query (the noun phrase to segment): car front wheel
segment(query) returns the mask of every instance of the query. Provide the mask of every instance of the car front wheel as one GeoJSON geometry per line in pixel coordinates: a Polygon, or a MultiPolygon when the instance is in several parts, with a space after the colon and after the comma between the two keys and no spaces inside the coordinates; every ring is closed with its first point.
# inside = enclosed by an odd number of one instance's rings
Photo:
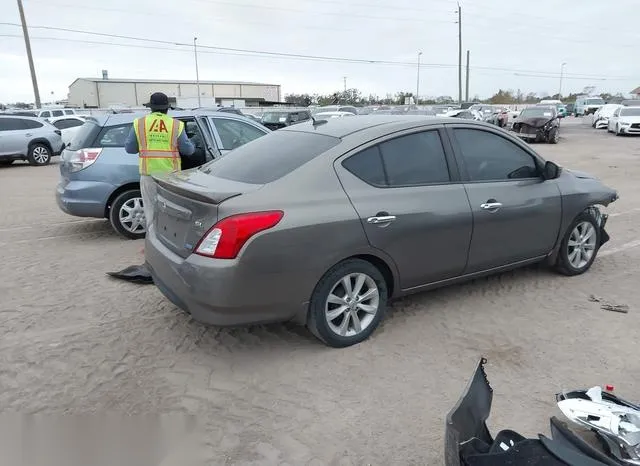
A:
{"type": "Polygon", "coordinates": [[[349,346],[362,342],[372,334],[382,319],[385,313],[388,295],[385,279],[377,268],[369,262],[359,259],[349,259],[332,267],[318,282],[310,300],[307,326],[314,335],[330,347],[340,348],[349,346]]]}
{"type": "Polygon", "coordinates": [[[555,129],[552,129],[549,135],[548,142],[551,144],[557,144],[559,140],[559,129],[557,128],[553,128],[555,129]]]}
{"type": "Polygon", "coordinates": [[[569,227],[561,244],[558,258],[557,267],[558,271],[569,276],[579,275],[587,271],[591,266],[595,259],[601,243],[601,234],[600,227],[595,217],[590,213],[586,211],[578,215],[569,227]]]}
{"type": "Polygon", "coordinates": [[[110,207],[109,216],[110,223],[116,232],[125,237],[131,239],[140,239],[145,237],[146,233],[146,221],[143,206],[142,198],[140,190],[135,189],[126,191],[117,196],[110,207]]]}

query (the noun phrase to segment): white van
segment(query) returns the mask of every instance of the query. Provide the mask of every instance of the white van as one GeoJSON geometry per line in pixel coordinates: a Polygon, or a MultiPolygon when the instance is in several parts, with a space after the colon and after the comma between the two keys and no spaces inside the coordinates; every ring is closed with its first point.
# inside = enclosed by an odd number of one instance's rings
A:
{"type": "Polygon", "coordinates": [[[605,104],[604,100],[599,97],[593,97],[583,96],[577,98],[575,104],[575,116],[582,116],[592,114],[594,113],[605,104]]]}
{"type": "Polygon", "coordinates": [[[58,108],[54,109],[39,109],[35,110],[36,115],[37,117],[46,119],[56,117],[67,116],[71,115],[76,116],[78,114],[75,109],[58,108]]]}

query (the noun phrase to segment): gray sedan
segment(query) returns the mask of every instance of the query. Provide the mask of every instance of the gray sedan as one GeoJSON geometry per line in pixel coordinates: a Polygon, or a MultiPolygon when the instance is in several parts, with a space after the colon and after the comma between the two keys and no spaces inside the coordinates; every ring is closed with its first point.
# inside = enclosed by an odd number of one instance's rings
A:
{"type": "Polygon", "coordinates": [[[566,275],[579,275],[590,268],[601,245],[609,239],[604,229],[607,217],[599,208],[617,200],[617,193],[589,175],[563,168],[539,156],[531,147],[492,124],[460,120],[388,115],[338,119],[291,126],[250,142],[227,157],[175,175],[155,177],[158,187],[155,220],[146,238],[145,255],[157,287],[171,301],[200,321],[221,326],[292,320],[306,325],[320,340],[333,347],[345,347],[365,340],[381,322],[389,299],[542,261],[566,275]]]}

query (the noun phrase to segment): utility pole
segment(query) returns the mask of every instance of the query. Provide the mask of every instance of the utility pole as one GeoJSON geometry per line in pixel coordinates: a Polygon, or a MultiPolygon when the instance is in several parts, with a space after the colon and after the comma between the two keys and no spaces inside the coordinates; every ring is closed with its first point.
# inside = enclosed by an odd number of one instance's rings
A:
{"type": "Polygon", "coordinates": [[[465,97],[465,101],[469,103],[469,80],[470,60],[470,52],[471,51],[467,50],[466,61],[466,78],[465,97]]]}
{"type": "MultiPolygon", "coordinates": [[[[201,96],[200,89],[199,72],[198,68],[197,49],[197,44],[196,46],[197,37],[194,37],[193,41],[194,45],[195,68],[196,70],[196,81],[198,97],[198,107],[201,107],[201,96]]],[[[214,103],[215,105],[215,100],[214,103]]]]}
{"type": "Polygon", "coordinates": [[[561,99],[562,93],[562,85],[564,69],[567,63],[565,63],[563,62],[561,66],[560,77],[559,90],[558,97],[559,95],[558,99],[561,99]]]}
{"type": "Polygon", "coordinates": [[[458,11],[457,9],[458,17],[458,38],[459,44],[458,77],[459,97],[458,101],[461,105],[462,101],[462,24],[461,7],[458,2],[458,11]]]}
{"type": "Polygon", "coordinates": [[[345,76],[343,77],[344,87],[344,91],[346,94],[347,88],[347,77],[345,76]]]}
{"type": "Polygon", "coordinates": [[[34,94],[36,108],[41,108],[41,103],[36,74],[33,60],[29,37],[28,30],[26,22],[22,0],[17,0],[19,12],[21,20],[22,26],[26,49],[30,71],[34,94]]]}
{"type": "Polygon", "coordinates": [[[416,89],[415,104],[418,105],[419,103],[419,98],[420,78],[420,60],[422,53],[423,52],[418,52],[417,63],[417,80],[416,89]]]}

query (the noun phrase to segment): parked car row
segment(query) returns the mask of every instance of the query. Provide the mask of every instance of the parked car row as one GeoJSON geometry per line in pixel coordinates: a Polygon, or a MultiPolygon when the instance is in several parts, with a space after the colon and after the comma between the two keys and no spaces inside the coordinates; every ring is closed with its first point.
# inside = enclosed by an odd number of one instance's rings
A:
{"type": "Polygon", "coordinates": [[[636,106],[617,104],[606,104],[594,113],[592,122],[592,126],[596,129],[602,129],[606,128],[609,133],[614,133],[618,136],[627,135],[636,135],[640,134],[640,105],[636,106]]]}

